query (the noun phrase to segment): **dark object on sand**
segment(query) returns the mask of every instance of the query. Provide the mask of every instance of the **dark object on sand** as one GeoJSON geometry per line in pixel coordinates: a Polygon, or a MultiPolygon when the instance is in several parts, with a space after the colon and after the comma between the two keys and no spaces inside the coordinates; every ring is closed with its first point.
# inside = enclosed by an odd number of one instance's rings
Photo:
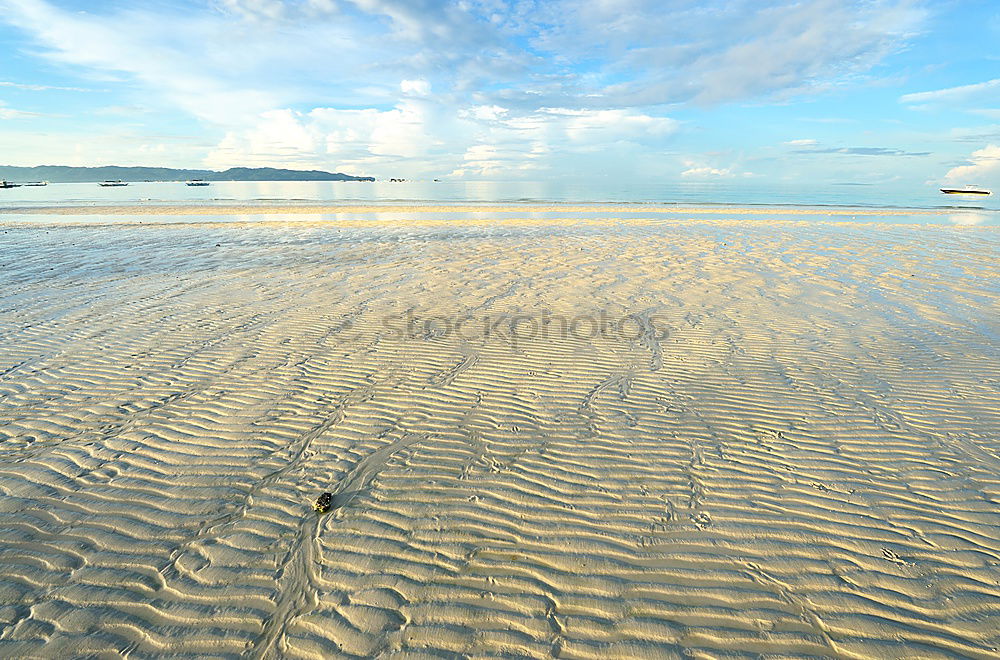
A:
{"type": "Polygon", "coordinates": [[[327,492],[320,495],[314,503],[314,510],[320,513],[325,513],[330,510],[332,503],[332,493],[327,492]]]}

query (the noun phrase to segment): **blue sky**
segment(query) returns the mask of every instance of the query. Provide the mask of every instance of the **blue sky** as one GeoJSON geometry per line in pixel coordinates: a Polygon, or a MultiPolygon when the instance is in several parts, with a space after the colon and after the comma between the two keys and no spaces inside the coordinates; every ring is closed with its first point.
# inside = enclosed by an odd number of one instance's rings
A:
{"type": "Polygon", "coordinates": [[[0,0],[0,164],[141,165],[184,167],[264,166],[323,169],[383,177],[497,179],[533,178],[779,181],[793,184],[868,183],[911,185],[944,182],[1000,186],[1000,5],[996,0],[740,0],[724,2],[685,0],[263,0],[154,1],[0,0]]]}

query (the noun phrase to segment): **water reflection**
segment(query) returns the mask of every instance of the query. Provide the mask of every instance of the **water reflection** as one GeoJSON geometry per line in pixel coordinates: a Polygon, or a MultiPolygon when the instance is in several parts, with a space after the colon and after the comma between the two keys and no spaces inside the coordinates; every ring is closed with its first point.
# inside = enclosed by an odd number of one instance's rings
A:
{"type": "Polygon", "coordinates": [[[0,204],[7,206],[98,204],[126,204],[138,202],[220,204],[265,202],[304,203],[433,203],[437,204],[484,203],[597,203],[697,205],[826,206],[932,209],[979,208],[989,211],[1000,211],[1000,195],[965,202],[941,194],[932,187],[836,186],[816,187],[791,186],[771,183],[666,181],[662,182],[524,181],[447,181],[367,182],[215,182],[206,187],[189,187],[179,182],[154,182],[132,183],[128,186],[103,188],[94,183],[54,183],[44,187],[24,187],[0,191],[0,204]]]}
{"type": "Polygon", "coordinates": [[[533,210],[529,207],[520,210],[515,206],[498,210],[488,209],[482,211],[396,210],[389,208],[373,211],[330,213],[255,213],[250,209],[238,214],[83,214],[23,214],[13,213],[0,215],[0,224],[19,223],[46,224],[180,224],[243,223],[286,223],[364,226],[476,224],[481,225],[529,223],[561,225],[612,222],[646,224],[688,222],[815,222],[984,226],[1000,226],[1000,212],[982,211],[978,212],[904,213],[879,214],[844,211],[830,213],[815,209],[791,213],[788,209],[688,208],[660,208],[655,211],[619,209],[563,210],[559,209],[533,210]]]}
{"type": "Polygon", "coordinates": [[[952,224],[963,226],[974,226],[990,224],[998,224],[995,220],[991,223],[991,216],[985,213],[966,212],[962,213],[951,214],[947,217],[952,224]]]}

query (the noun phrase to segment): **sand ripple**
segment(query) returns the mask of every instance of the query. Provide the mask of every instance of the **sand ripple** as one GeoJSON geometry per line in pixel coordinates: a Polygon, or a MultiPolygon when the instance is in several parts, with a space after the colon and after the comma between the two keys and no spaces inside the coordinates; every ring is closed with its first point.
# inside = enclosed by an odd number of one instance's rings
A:
{"type": "Polygon", "coordinates": [[[997,657],[1000,644],[1000,239],[995,232],[965,228],[675,222],[548,226],[481,222],[467,225],[296,226],[259,224],[3,228],[0,361],[0,656],[373,657],[557,656],[562,657],[997,657]],[[334,493],[334,511],[317,517],[310,502],[324,490],[334,493]]]}

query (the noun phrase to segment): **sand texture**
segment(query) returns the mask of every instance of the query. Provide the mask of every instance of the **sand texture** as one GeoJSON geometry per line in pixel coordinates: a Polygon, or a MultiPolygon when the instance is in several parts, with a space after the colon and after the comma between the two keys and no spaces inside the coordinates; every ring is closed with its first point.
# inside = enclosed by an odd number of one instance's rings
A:
{"type": "Polygon", "coordinates": [[[997,658],[1000,632],[1000,233],[972,228],[700,221],[695,219],[593,224],[502,223],[303,225],[281,223],[87,226],[7,225],[0,236],[0,657],[376,657],[431,658],[506,656],[578,658],[694,657],[997,658]],[[324,490],[333,493],[333,510],[317,516],[310,503],[324,490]]]}

